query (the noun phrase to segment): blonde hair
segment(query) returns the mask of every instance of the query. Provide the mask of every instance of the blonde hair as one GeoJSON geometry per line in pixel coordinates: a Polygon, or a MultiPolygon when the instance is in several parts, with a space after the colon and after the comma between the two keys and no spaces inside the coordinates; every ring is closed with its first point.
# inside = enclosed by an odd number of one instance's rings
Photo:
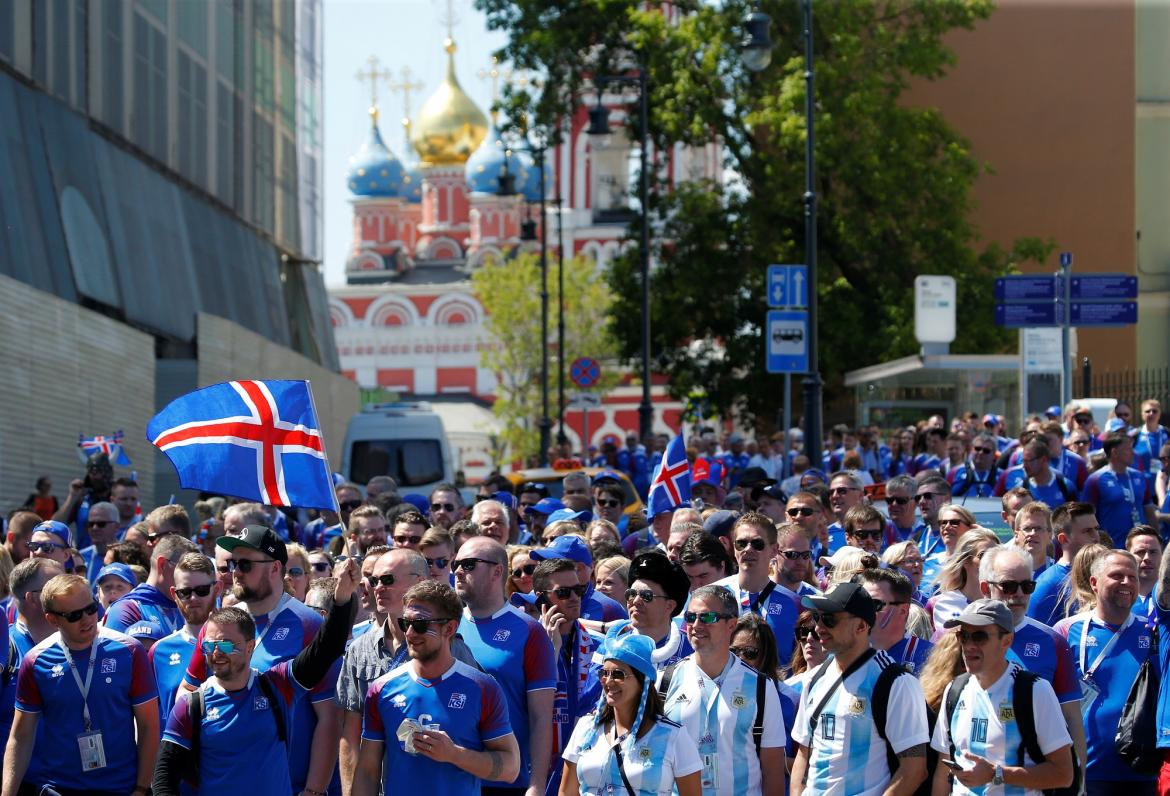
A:
{"type": "Polygon", "coordinates": [[[937,577],[940,591],[961,591],[966,585],[966,574],[963,566],[978,554],[982,545],[988,547],[1000,544],[995,533],[983,528],[972,528],[963,535],[957,544],[954,552],[943,565],[937,577]]]}
{"type": "Polygon", "coordinates": [[[979,527],[976,519],[972,513],[964,507],[960,505],[947,503],[941,506],[938,511],[938,516],[941,518],[943,512],[948,511],[956,515],[965,524],[970,528],[979,527]]]}
{"type": "Polygon", "coordinates": [[[55,601],[75,590],[79,590],[89,594],[90,586],[86,578],[73,574],[61,574],[50,578],[41,589],[41,602],[46,611],[55,610],[55,601]]]}
{"type": "Polygon", "coordinates": [[[841,554],[839,563],[835,564],[827,580],[825,590],[831,589],[834,585],[851,580],[853,576],[867,568],[877,568],[879,561],[878,556],[872,552],[857,550],[856,552],[850,551],[841,554]]]}
{"type": "Polygon", "coordinates": [[[309,570],[311,567],[308,550],[300,544],[295,542],[290,542],[286,544],[287,557],[288,561],[285,566],[291,565],[292,558],[299,557],[304,565],[304,569],[309,570]]]}
{"type": "MultiPolygon", "coordinates": [[[[533,546],[521,545],[510,545],[507,549],[507,562],[504,580],[505,600],[510,599],[511,595],[518,591],[513,584],[513,579],[511,575],[513,558],[518,555],[523,554],[527,560],[531,551],[535,549],[533,546]]],[[[538,563],[528,559],[528,563],[538,563]]]]}
{"type": "Polygon", "coordinates": [[[1096,597],[1090,583],[1094,563],[1099,559],[1118,550],[1101,544],[1094,543],[1083,547],[1075,556],[1069,574],[1061,588],[1057,600],[1058,609],[1066,617],[1091,609],[1095,605],[1096,597]]]}
{"type": "Polygon", "coordinates": [[[948,684],[954,680],[957,675],[965,671],[961,648],[957,635],[953,632],[947,632],[942,634],[933,646],[921,671],[919,678],[928,707],[936,713],[940,711],[945,690],[948,684]]]}

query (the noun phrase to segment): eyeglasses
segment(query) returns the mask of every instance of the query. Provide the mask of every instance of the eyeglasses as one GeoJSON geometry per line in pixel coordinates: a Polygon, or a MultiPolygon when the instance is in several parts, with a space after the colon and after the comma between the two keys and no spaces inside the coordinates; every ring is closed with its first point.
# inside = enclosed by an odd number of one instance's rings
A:
{"type": "Polygon", "coordinates": [[[815,624],[818,624],[830,629],[834,628],[839,622],[841,617],[833,613],[820,612],[818,611],[812,613],[812,619],[815,624]]]}
{"type": "Polygon", "coordinates": [[[795,628],[795,636],[797,640],[802,642],[810,636],[814,635],[814,629],[810,626],[803,626],[795,628]]]}
{"type": "Polygon", "coordinates": [[[599,507],[606,508],[616,508],[622,506],[622,502],[618,500],[606,500],[598,499],[596,502],[599,507]]]}
{"type": "Polygon", "coordinates": [[[362,506],[363,502],[360,500],[352,500],[339,503],[339,508],[343,511],[352,511],[362,506]]]}
{"type": "Polygon", "coordinates": [[[237,652],[242,651],[242,647],[238,647],[235,643],[229,640],[213,640],[215,641],[203,640],[200,645],[201,651],[205,656],[209,656],[217,652],[227,655],[232,655],[237,652]]]}
{"type": "Polygon", "coordinates": [[[115,524],[114,520],[106,521],[90,520],[86,523],[88,528],[99,527],[103,527],[108,525],[115,524]]]}
{"type": "Polygon", "coordinates": [[[380,585],[387,587],[394,585],[396,579],[394,575],[390,573],[379,576],[371,575],[366,577],[366,580],[369,585],[369,588],[373,589],[380,585]]]}
{"type": "Polygon", "coordinates": [[[225,574],[229,574],[231,571],[231,567],[225,564],[226,565],[218,565],[216,568],[221,575],[225,574]]]}
{"type": "Polygon", "coordinates": [[[990,632],[983,630],[979,630],[969,633],[959,629],[956,634],[959,639],[961,644],[973,643],[977,645],[982,645],[988,642],[991,637],[990,632]]]}
{"type": "Polygon", "coordinates": [[[204,584],[199,586],[180,588],[176,588],[175,593],[178,598],[185,601],[190,599],[193,595],[200,597],[207,597],[211,592],[213,584],[204,584]]]}
{"type": "Polygon", "coordinates": [[[757,537],[749,539],[738,539],[734,541],[734,548],[738,551],[746,550],[750,546],[753,550],[762,551],[766,546],[766,542],[762,539],[757,537]]]}
{"type": "Polygon", "coordinates": [[[879,613],[889,606],[894,606],[906,604],[909,604],[909,601],[890,601],[888,602],[874,599],[873,601],[875,608],[875,613],[879,613]]]}
{"type": "Polygon", "coordinates": [[[443,511],[450,512],[454,512],[456,508],[455,504],[451,503],[432,503],[430,508],[432,512],[443,511]]]}
{"type": "Polygon", "coordinates": [[[722,620],[733,619],[737,617],[713,611],[704,611],[700,612],[686,611],[683,615],[684,622],[687,624],[693,624],[697,623],[710,625],[722,620]]]}
{"type": "Polygon", "coordinates": [[[786,509],[786,514],[790,517],[795,518],[801,516],[807,517],[812,515],[817,512],[815,509],[806,507],[794,507],[786,509]]]}
{"type": "Polygon", "coordinates": [[[84,616],[92,616],[99,612],[100,607],[97,602],[93,602],[88,606],[67,612],[55,611],[45,611],[59,617],[69,623],[73,623],[77,622],[84,616]]]}
{"type": "Polygon", "coordinates": [[[233,572],[238,569],[243,574],[249,574],[255,566],[267,563],[272,563],[275,559],[266,558],[261,560],[239,559],[230,559],[227,563],[229,572],[233,572]]]}
{"type": "Polygon", "coordinates": [[[853,487],[834,487],[829,490],[829,495],[843,495],[851,491],[860,491],[860,489],[853,487]]]}
{"type": "Polygon", "coordinates": [[[463,559],[453,560],[452,565],[453,569],[461,569],[465,572],[471,572],[476,568],[477,564],[482,563],[490,565],[498,565],[498,562],[474,557],[468,557],[463,559]]]}
{"type": "Polygon", "coordinates": [[[35,542],[28,542],[27,545],[28,549],[33,552],[39,552],[50,553],[55,549],[67,549],[66,545],[56,543],[49,541],[39,541],[35,542]]]}
{"type": "Polygon", "coordinates": [[[422,535],[397,535],[392,538],[396,545],[401,546],[408,544],[414,545],[418,545],[422,539],[422,535]]]}
{"type": "Polygon", "coordinates": [[[755,659],[759,656],[760,652],[759,648],[755,647],[739,647],[733,646],[728,648],[730,652],[740,658],[755,659]]]}
{"type": "Polygon", "coordinates": [[[429,567],[432,567],[441,569],[445,569],[450,561],[449,557],[428,558],[424,557],[429,567]]]}
{"type": "Polygon", "coordinates": [[[1017,581],[1007,580],[999,582],[989,581],[989,585],[993,585],[997,587],[1006,594],[1010,595],[1015,593],[1019,590],[1026,594],[1032,594],[1037,586],[1034,580],[1025,580],[1017,581]]]}
{"type": "Polygon", "coordinates": [[[305,575],[305,570],[300,567],[288,567],[286,570],[286,574],[291,577],[299,577],[305,575]]]}
{"type": "Polygon", "coordinates": [[[883,533],[883,529],[861,529],[845,535],[858,539],[863,539],[881,540],[883,533]]]}
{"type": "Polygon", "coordinates": [[[916,495],[914,498],[915,502],[920,502],[924,500],[931,500],[938,496],[936,493],[929,492],[916,495]]]}
{"type": "Polygon", "coordinates": [[[314,572],[324,572],[328,571],[331,567],[331,563],[324,561],[320,561],[318,562],[313,562],[311,566],[314,572]]]}
{"type": "Polygon", "coordinates": [[[612,680],[616,682],[621,682],[625,680],[627,676],[623,670],[614,668],[601,668],[598,672],[598,677],[600,681],[612,680]]]}
{"type": "Polygon", "coordinates": [[[171,531],[151,531],[146,534],[148,541],[153,542],[163,537],[171,535],[175,532],[171,531]]]}
{"type": "Polygon", "coordinates": [[[791,550],[785,550],[780,552],[784,557],[790,560],[811,560],[811,551],[805,550],[801,551],[791,550]]]}
{"type": "Polygon", "coordinates": [[[650,604],[656,599],[669,599],[664,595],[658,595],[647,589],[638,590],[630,588],[625,591],[625,598],[627,603],[632,602],[635,597],[640,598],[645,603],[650,604]]]}
{"type": "Polygon", "coordinates": [[[555,596],[559,599],[568,599],[571,595],[575,595],[580,598],[584,596],[587,590],[587,585],[578,584],[580,585],[559,587],[554,589],[543,590],[541,593],[546,594],[551,594],[555,596]]]}
{"type": "Polygon", "coordinates": [[[973,447],[972,449],[974,453],[978,454],[989,453],[994,453],[997,451],[993,448],[973,447]]]}
{"type": "Polygon", "coordinates": [[[898,506],[905,505],[911,502],[912,498],[908,496],[887,496],[886,500],[889,505],[896,505],[898,506]]]}
{"type": "Polygon", "coordinates": [[[967,524],[962,519],[952,518],[946,519],[940,519],[938,523],[940,527],[947,526],[959,526],[967,524]]]}
{"type": "Polygon", "coordinates": [[[530,576],[534,573],[536,566],[535,564],[526,564],[528,565],[523,565],[512,570],[511,574],[513,578],[518,578],[525,575],[530,576]]]}
{"type": "Polygon", "coordinates": [[[413,619],[408,619],[400,616],[396,621],[402,633],[406,633],[408,629],[413,631],[417,634],[424,635],[430,632],[430,624],[441,624],[450,621],[454,621],[453,618],[413,619]]]}

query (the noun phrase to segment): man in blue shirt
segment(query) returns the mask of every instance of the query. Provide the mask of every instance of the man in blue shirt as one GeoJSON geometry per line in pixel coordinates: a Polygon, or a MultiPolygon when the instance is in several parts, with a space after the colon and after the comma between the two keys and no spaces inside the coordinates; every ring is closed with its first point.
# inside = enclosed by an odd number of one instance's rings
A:
{"type": "Polygon", "coordinates": [[[834,522],[828,526],[829,542],[828,549],[823,555],[832,555],[845,544],[844,517],[849,510],[861,504],[864,498],[863,486],[861,480],[851,472],[838,472],[830,479],[829,498],[831,510],[834,516],[834,522]]]}
{"type": "Polygon", "coordinates": [[[1143,473],[1131,466],[1133,459],[1133,442],[1126,434],[1118,432],[1108,434],[1103,444],[1108,465],[1090,474],[1086,480],[1080,500],[1094,505],[1101,528],[1110,535],[1113,546],[1121,545],[1132,526],[1140,524],[1156,524],[1153,501],[1148,481],[1143,473]]]}
{"type": "Polygon", "coordinates": [[[1017,513],[1014,525],[1013,540],[1015,545],[1026,552],[1032,561],[1033,577],[1039,577],[1053,562],[1047,553],[1052,540],[1052,529],[1051,512],[1049,506],[1041,501],[1034,501],[1023,506],[1017,513]]]}
{"type": "Polygon", "coordinates": [[[211,560],[200,552],[187,552],[175,566],[171,594],[186,624],[150,647],[149,656],[158,691],[161,727],[165,727],[185,672],[196,649],[198,637],[209,615],[215,608],[219,592],[215,570],[211,560]]]}
{"type": "Polygon", "coordinates": [[[1115,743],[1116,727],[1141,664],[1153,654],[1153,631],[1131,613],[1138,586],[1138,567],[1133,555],[1123,550],[1116,550],[1094,561],[1091,571],[1090,584],[1096,599],[1093,610],[1062,620],[1055,628],[1069,641],[1082,690],[1082,711],[1088,750],[1085,780],[1087,796],[1124,793],[1136,796],[1152,796],[1156,791],[1155,778],[1139,774],[1119,757],[1115,743]]]}
{"type": "Polygon", "coordinates": [[[179,629],[183,624],[183,619],[170,593],[174,583],[174,567],[186,553],[197,552],[196,545],[177,534],[168,534],[158,541],[152,552],[150,575],[145,583],[140,584],[109,607],[104,619],[105,626],[136,638],[148,648],[155,643],[179,629]]]}
{"type": "Polygon", "coordinates": [[[972,446],[970,459],[947,473],[947,480],[952,485],[952,497],[965,497],[969,496],[988,497],[993,495],[999,471],[995,464],[998,452],[993,435],[986,433],[981,433],[975,437],[972,446]]]}
{"type": "Polygon", "coordinates": [[[475,536],[461,545],[455,563],[456,591],[466,606],[458,630],[483,670],[494,677],[503,690],[508,710],[508,723],[519,745],[521,762],[518,774],[509,778],[501,775],[485,783],[484,794],[543,794],[546,785],[551,748],[551,736],[547,729],[551,725],[557,675],[556,662],[552,644],[540,623],[505,601],[503,582],[508,573],[509,561],[505,548],[493,539],[475,536]]]}
{"type": "Polygon", "coordinates": [[[1170,439],[1170,434],[1164,426],[1160,425],[1161,410],[1160,402],[1154,399],[1147,399],[1141,403],[1141,409],[1143,424],[1135,429],[1132,435],[1134,443],[1135,462],[1138,468],[1149,475],[1155,475],[1161,470],[1161,464],[1158,458],[1161,449],[1170,439]]]}
{"type": "Polygon", "coordinates": [[[609,622],[628,618],[628,613],[621,604],[595,589],[592,582],[593,560],[591,551],[583,538],[575,535],[565,535],[556,538],[547,546],[533,550],[530,554],[530,558],[536,561],[560,558],[569,559],[575,563],[580,582],[586,585],[586,592],[582,600],[581,619],[603,622],[609,622]]]}
{"type": "Polygon", "coordinates": [[[915,495],[915,499],[921,518],[917,539],[920,552],[925,558],[944,550],[945,546],[939,534],[938,513],[942,506],[951,502],[951,486],[944,478],[937,476],[929,476],[918,481],[915,495]]]}
{"type": "Polygon", "coordinates": [[[912,583],[905,575],[890,569],[866,568],[855,578],[865,589],[875,604],[875,621],[870,636],[870,644],[874,649],[886,652],[894,662],[910,667],[916,675],[920,673],[933,644],[926,640],[910,634],[907,629],[910,606],[914,589],[912,583]]]}
{"type": "Polygon", "coordinates": [[[75,575],[59,575],[46,582],[41,595],[49,621],[58,631],[35,647],[23,659],[18,676],[16,714],[4,759],[3,796],[15,796],[22,786],[34,793],[46,786],[63,795],[111,793],[147,794],[159,739],[157,696],[145,649],[131,637],[98,625],[99,607],[85,578],[75,575]]]}
{"type": "Polygon", "coordinates": [[[90,507],[87,519],[87,528],[92,544],[79,551],[85,561],[87,578],[92,588],[96,586],[98,573],[104,564],[104,559],[108,545],[114,543],[119,521],[118,509],[112,502],[98,502],[90,507]]]}
{"type": "Polygon", "coordinates": [[[1041,501],[1053,507],[1076,498],[1077,494],[1075,485],[1065,476],[1051,468],[1048,446],[1043,437],[1036,435],[1022,446],[1022,463],[1005,471],[996,486],[995,495],[1000,496],[1017,487],[1025,487],[1034,500],[1041,501]]]}
{"type": "Polygon", "coordinates": [[[1028,604],[1027,615],[1045,625],[1052,627],[1065,615],[1062,603],[1064,589],[1076,555],[1084,546],[1097,543],[1099,530],[1093,505],[1076,501],[1058,506],[1052,514],[1052,521],[1063,555],[1035,579],[1035,590],[1028,604]]]}
{"type": "MultiPolygon", "coordinates": [[[[520,745],[509,721],[510,709],[499,681],[455,659],[449,648],[460,616],[460,600],[447,585],[429,579],[412,586],[404,598],[403,615],[397,620],[405,635],[411,659],[373,682],[366,695],[361,747],[352,792],[353,796],[377,796],[380,783],[385,794],[406,793],[433,796],[468,796],[481,792],[481,782],[516,782],[524,777],[520,745]]],[[[550,745],[545,744],[543,761],[546,766],[550,745]]],[[[548,737],[545,724],[536,734],[548,737]]],[[[491,555],[485,550],[468,551],[491,555]]],[[[539,630],[547,645],[549,639],[539,630]]]]}

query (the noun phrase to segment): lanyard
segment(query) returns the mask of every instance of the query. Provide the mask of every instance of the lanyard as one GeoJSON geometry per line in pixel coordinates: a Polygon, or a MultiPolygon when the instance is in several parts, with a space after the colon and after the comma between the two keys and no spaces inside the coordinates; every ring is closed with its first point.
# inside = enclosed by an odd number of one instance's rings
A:
{"type": "MultiPolygon", "coordinates": [[[[695,664],[700,680],[700,703],[704,710],[702,730],[699,741],[701,747],[704,740],[710,738],[712,743],[717,743],[715,730],[718,726],[718,709],[722,685],[732,667],[727,666],[717,679],[708,678],[698,667],[697,663],[695,664]],[[708,680],[712,687],[709,700],[707,696],[708,692],[707,685],[708,680]]],[[[734,664],[733,660],[729,659],[729,664],[734,664]]]]}
{"type": "Polygon", "coordinates": [[[92,728],[91,717],[87,702],[95,664],[98,643],[100,639],[100,635],[93,640],[86,677],[83,683],[75,664],[72,653],[59,637],[58,644],[62,650],[81,695],[83,704],[83,717],[86,733],[90,732],[92,728]]]}
{"type": "Polygon", "coordinates": [[[264,639],[273,626],[275,618],[281,613],[288,601],[292,599],[286,592],[281,598],[278,604],[268,615],[269,619],[264,629],[257,638],[255,648],[258,650],[262,645],[264,639]]]}
{"type": "Polygon", "coordinates": [[[1089,632],[1092,616],[1086,616],[1082,624],[1082,632],[1079,644],[1079,659],[1081,672],[1085,679],[1091,679],[1099,665],[1106,657],[1113,646],[1134,621],[1134,615],[1131,613],[1121,627],[1113,635],[1096,656],[1091,667],[1086,669],[1086,644],[1089,632]]]}
{"type": "MultiPolygon", "coordinates": [[[[761,605],[766,605],[768,598],[776,585],[774,581],[769,581],[767,585],[758,594],[755,600],[750,603],[749,612],[759,614],[761,605]]],[[[750,592],[747,597],[741,601],[746,603],[750,597],[750,592]]]]}

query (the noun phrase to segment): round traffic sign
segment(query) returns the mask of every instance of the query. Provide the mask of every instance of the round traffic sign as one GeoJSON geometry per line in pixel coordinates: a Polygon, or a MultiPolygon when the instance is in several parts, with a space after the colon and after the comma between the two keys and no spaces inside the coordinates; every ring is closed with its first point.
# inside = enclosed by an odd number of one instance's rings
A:
{"type": "Polygon", "coordinates": [[[583,389],[594,386],[600,379],[600,365],[597,360],[589,357],[580,357],[572,362],[570,368],[570,377],[574,384],[583,389]]]}

